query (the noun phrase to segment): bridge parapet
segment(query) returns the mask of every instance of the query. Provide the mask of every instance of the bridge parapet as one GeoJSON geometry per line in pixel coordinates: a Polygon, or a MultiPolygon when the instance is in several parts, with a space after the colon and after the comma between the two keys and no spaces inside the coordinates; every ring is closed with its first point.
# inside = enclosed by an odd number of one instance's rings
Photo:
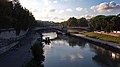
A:
{"type": "Polygon", "coordinates": [[[47,27],[36,27],[34,30],[46,29],[57,29],[62,30],[62,27],[60,26],[51,26],[47,27]]]}

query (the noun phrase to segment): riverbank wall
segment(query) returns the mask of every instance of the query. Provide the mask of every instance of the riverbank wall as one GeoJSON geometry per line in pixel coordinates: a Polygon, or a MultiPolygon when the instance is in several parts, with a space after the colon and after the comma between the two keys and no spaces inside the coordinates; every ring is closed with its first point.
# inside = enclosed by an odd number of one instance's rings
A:
{"type": "Polygon", "coordinates": [[[18,44],[19,40],[25,37],[28,32],[29,31],[20,31],[20,34],[18,35],[16,35],[15,30],[10,30],[12,31],[5,31],[0,33],[0,54],[1,54],[7,51],[13,47],[18,44]]]}
{"type": "Polygon", "coordinates": [[[11,33],[9,36],[8,32],[7,31],[7,36],[8,36],[10,37],[3,37],[5,36],[1,37],[0,38],[0,54],[1,54],[9,50],[18,44],[20,41],[21,40],[24,38],[26,39],[27,38],[31,39],[32,36],[32,40],[34,37],[36,42],[36,40],[39,40],[39,42],[42,42],[42,36],[41,32],[37,32],[33,29],[32,29],[22,32],[21,33],[19,36],[15,36],[14,34],[16,33],[14,31],[9,33],[11,33]],[[11,36],[11,34],[13,35],[14,36],[11,36]]]}

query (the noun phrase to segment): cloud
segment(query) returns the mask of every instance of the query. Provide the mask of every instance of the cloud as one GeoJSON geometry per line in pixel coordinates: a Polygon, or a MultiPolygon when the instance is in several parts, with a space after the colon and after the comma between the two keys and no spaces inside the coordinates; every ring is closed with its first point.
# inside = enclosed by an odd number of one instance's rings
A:
{"type": "Polygon", "coordinates": [[[61,20],[64,20],[64,18],[61,18],[61,20]]]}
{"type": "Polygon", "coordinates": [[[70,1],[72,0],[60,0],[66,2],[70,1]]]}
{"type": "Polygon", "coordinates": [[[60,14],[64,13],[64,10],[60,10],[59,12],[60,14]]]}
{"type": "Polygon", "coordinates": [[[57,10],[53,8],[54,9],[50,9],[49,12],[55,12],[57,10]]]}
{"type": "Polygon", "coordinates": [[[53,7],[55,6],[50,5],[48,6],[47,6],[43,9],[43,13],[45,13],[56,12],[57,10],[57,9],[53,7]]]}
{"type": "Polygon", "coordinates": [[[92,6],[91,9],[94,10],[95,13],[96,11],[99,12],[110,12],[117,9],[120,9],[120,4],[117,4],[113,1],[109,2],[105,2],[98,4],[100,5],[92,6]]]}
{"type": "Polygon", "coordinates": [[[90,15],[86,14],[87,15],[82,15],[78,18],[82,18],[83,17],[87,19],[92,19],[90,18],[94,17],[94,15],[90,15]]]}
{"type": "Polygon", "coordinates": [[[45,5],[49,5],[49,1],[47,0],[41,0],[45,2],[44,3],[45,5]]]}
{"type": "Polygon", "coordinates": [[[90,19],[95,15],[85,15],[84,17],[88,19],[90,19]]]}
{"type": "Polygon", "coordinates": [[[40,11],[38,10],[33,8],[29,8],[28,7],[29,11],[37,13],[38,12],[40,11]]]}
{"type": "Polygon", "coordinates": [[[59,2],[57,1],[53,1],[53,3],[57,4],[59,2]]]}
{"type": "Polygon", "coordinates": [[[66,11],[70,12],[74,11],[71,9],[66,9],[66,11]]]}
{"type": "Polygon", "coordinates": [[[80,7],[78,7],[77,6],[76,11],[80,11],[84,9],[80,7]]]}
{"type": "Polygon", "coordinates": [[[60,22],[64,20],[65,19],[57,16],[53,17],[52,16],[52,20],[56,21],[60,21],[60,22]]]}
{"type": "Polygon", "coordinates": [[[82,10],[86,13],[88,13],[90,11],[86,8],[85,8],[82,10]]]}
{"type": "Polygon", "coordinates": [[[53,17],[54,20],[58,20],[60,18],[58,17],[53,17]]]}

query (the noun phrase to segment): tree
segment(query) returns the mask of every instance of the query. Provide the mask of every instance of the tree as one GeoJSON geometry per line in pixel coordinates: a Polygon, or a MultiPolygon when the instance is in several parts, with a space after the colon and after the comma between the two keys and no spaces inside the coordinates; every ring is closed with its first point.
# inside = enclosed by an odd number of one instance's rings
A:
{"type": "Polygon", "coordinates": [[[87,22],[86,18],[81,18],[77,20],[78,26],[84,27],[88,27],[88,20],[87,22]]]}
{"type": "Polygon", "coordinates": [[[77,19],[74,17],[72,17],[68,19],[68,26],[72,27],[77,26],[77,19]]]}
{"type": "Polygon", "coordinates": [[[104,30],[104,29],[106,26],[105,17],[107,16],[102,15],[98,15],[98,16],[91,18],[89,22],[89,26],[95,31],[98,30],[99,31],[104,30]]]}
{"type": "Polygon", "coordinates": [[[74,17],[70,17],[67,21],[61,22],[61,25],[64,26],[75,27],[79,26],[83,27],[87,27],[88,25],[88,20],[87,22],[86,18],[83,18],[77,19],[74,17]]]}
{"type": "Polygon", "coordinates": [[[89,24],[90,28],[91,28],[95,31],[100,31],[111,32],[115,30],[117,31],[120,30],[120,17],[113,15],[106,16],[102,15],[97,15],[99,16],[93,17],[94,18],[90,19],[89,24]]]}
{"type": "Polygon", "coordinates": [[[114,17],[112,17],[111,22],[115,23],[114,24],[113,28],[116,32],[117,34],[117,31],[120,31],[120,17],[116,16],[114,17]]]}
{"type": "Polygon", "coordinates": [[[112,15],[109,15],[111,16],[106,16],[105,20],[107,24],[105,28],[107,28],[107,31],[106,29],[103,31],[108,32],[112,32],[114,29],[114,22],[111,22],[111,19],[116,16],[112,15]]]}
{"type": "Polygon", "coordinates": [[[119,17],[120,17],[120,14],[116,15],[119,17]]]}
{"type": "Polygon", "coordinates": [[[27,11],[27,9],[22,7],[22,6],[19,2],[19,0],[11,0],[13,1],[7,0],[0,0],[0,29],[3,28],[14,28],[18,31],[22,30],[26,30],[35,26],[37,22],[36,22],[34,17],[31,12],[30,13],[28,9],[27,11]]]}

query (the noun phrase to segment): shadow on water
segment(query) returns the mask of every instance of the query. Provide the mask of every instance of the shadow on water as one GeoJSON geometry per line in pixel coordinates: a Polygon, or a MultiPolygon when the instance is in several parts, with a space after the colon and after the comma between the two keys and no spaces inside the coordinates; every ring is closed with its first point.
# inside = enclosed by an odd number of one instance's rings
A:
{"type": "Polygon", "coordinates": [[[42,54],[44,54],[43,47],[44,47],[42,43],[40,42],[38,42],[34,44],[31,48],[32,52],[31,50],[33,57],[29,62],[28,62],[23,66],[26,67],[43,67],[45,66],[41,63],[44,61],[45,56],[42,54]]]}

